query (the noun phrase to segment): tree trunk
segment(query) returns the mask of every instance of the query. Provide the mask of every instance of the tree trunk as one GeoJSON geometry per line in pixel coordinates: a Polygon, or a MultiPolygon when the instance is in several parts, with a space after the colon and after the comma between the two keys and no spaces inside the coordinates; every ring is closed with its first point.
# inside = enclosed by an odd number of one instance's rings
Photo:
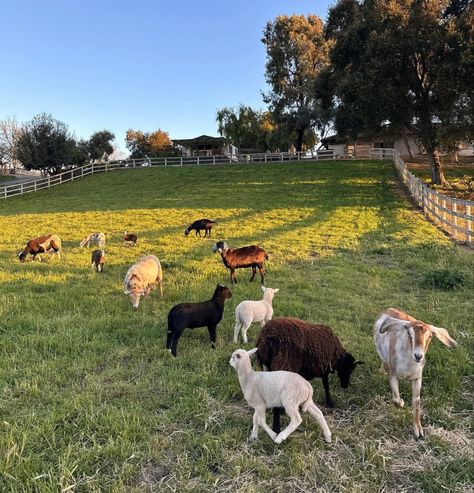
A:
{"type": "Polygon", "coordinates": [[[438,185],[449,185],[444,176],[444,173],[439,154],[439,149],[436,147],[432,149],[429,155],[431,175],[432,183],[438,185]]]}
{"type": "Polygon", "coordinates": [[[305,130],[306,129],[298,129],[296,132],[296,137],[297,135],[296,142],[296,146],[295,144],[296,150],[296,152],[301,152],[302,150],[303,141],[305,130]]]}
{"type": "Polygon", "coordinates": [[[405,127],[403,130],[403,134],[404,142],[406,146],[407,150],[409,154],[410,159],[413,159],[414,155],[412,150],[410,146],[407,134],[407,130],[405,127]]]}

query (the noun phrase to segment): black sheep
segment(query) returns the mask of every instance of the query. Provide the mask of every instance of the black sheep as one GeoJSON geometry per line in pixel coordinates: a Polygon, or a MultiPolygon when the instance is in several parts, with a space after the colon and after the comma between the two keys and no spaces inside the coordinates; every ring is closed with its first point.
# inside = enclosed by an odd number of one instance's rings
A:
{"type": "Polygon", "coordinates": [[[195,303],[182,303],[174,306],[170,311],[168,315],[168,330],[167,335],[166,348],[170,350],[173,356],[177,357],[177,343],[185,328],[194,328],[207,326],[210,334],[211,346],[215,349],[216,335],[216,329],[218,324],[221,320],[223,315],[225,299],[232,297],[231,290],[225,286],[217,285],[211,300],[195,303]]]}
{"type": "MultiPolygon", "coordinates": [[[[263,328],[257,340],[258,351],[257,355],[259,362],[271,371],[283,370],[298,373],[306,379],[310,380],[316,377],[322,378],[325,394],[325,399],[327,407],[335,407],[329,391],[329,374],[337,371],[340,381],[341,388],[347,388],[353,371],[360,362],[355,360],[353,356],[345,350],[338,338],[330,328],[324,325],[312,324],[299,319],[287,317],[281,317],[268,321],[263,328]]],[[[279,410],[274,410],[274,431],[279,432],[280,427],[279,418],[280,414],[279,410]]]]}
{"type": "Polygon", "coordinates": [[[213,225],[217,223],[209,219],[204,218],[194,221],[184,232],[186,236],[191,232],[189,231],[195,230],[195,235],[201,237],[201,230],[205,231],[204,237],[208,236],[210,238],[213,225]]]}

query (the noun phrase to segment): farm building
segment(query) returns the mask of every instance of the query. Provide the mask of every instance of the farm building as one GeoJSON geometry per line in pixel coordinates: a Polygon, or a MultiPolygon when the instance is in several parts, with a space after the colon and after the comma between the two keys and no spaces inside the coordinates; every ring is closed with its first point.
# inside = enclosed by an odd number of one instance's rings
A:
{"type": "Polygon", "coordinates": [[[238,153],[238,149],[231,144],[226,144],[224,137],[215,137],[204,135],[201,136],[190,139],[173,139],[173,145],[181,149],[183,156],[201,156],[224,155],[235,155],[238,153]]]}
{"type": "MultiPolygon", "coordinates": [[[[327,149],[334,150],[337,157],[338,156],[350,155],[360,157],[365,157],[369,155],[370,149],[377,148],[393,148],[398,151],[402,157],[405,157],[427,154],[414,133],[410,131],[406,131],[405,136],[401,133],[391,133],[387,130],[384,131],[373,135],[366,135],[360,134],[355,141],[348,136],[334,135],[321,139],[322,145],[327,149]]],[[[473,143],[461,142],[459,146],[458,154],[471,156],[474,155],[474,148],[473,143]]]]}

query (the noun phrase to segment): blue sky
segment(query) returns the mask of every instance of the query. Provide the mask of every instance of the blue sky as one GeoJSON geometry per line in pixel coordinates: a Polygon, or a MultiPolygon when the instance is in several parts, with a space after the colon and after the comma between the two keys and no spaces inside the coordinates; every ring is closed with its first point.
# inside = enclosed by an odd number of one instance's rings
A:
{"type": "Polygon", "coordinates": [[[280,14],[303,14],[314,13],[325,19],[330,1],[250,0],[235,1],[213,0],[164,2],[148,0],[125,1],[119,0],[16,0],[2,3],[0,29],[4,43],[2,51],[2,74],[0,78],[0,119],[15,115],[19,121],[30,120],[36,113],[47,112],[65,122],[77,136],[87,138],[95,130],[108,129],[115,133],[117,144],[123,149],[125,132],[129,128],[151,131],[161,128],[169,133],[171,138],[188,138],[203,134],[217,135],[215,115],[217,109],[242,103],[259,108],[263,107],[261,91],[266,89],[264,78],[265,50],[261,40],[264,24],[280,14]]]}

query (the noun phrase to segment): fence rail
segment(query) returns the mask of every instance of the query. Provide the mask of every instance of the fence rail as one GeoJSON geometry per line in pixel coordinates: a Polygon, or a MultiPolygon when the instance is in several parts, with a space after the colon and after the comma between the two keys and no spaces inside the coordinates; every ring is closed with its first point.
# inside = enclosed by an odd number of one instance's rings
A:
{"type": "Polygon", "coordinates": [[[438,193],[431,189],[421,180],[413,175],[408,169],[406,165],[396,150],[392,149],[371,149],[371,157],[379,159],[388,159],[392,160],[403,181],[408,188],[410,194],[417,204],[431,220],[454,238],[458,240],[466,242],[469,246],[474,247],[474,202],[472,201],[459,199],[438,193]]]}
{"type": "Polygon", "coordinates": [[[56,175],[24,181],[20,183],[0,187],[0,200],[40,190],[82,178],[91,174],[109,172],[114,170],[147,167],[170,166],[202,165],[256,163],[297,161],[303,159],[320,160],[335,159],[335,153],[331,150],[322,150],[310,154],[306,153],[271,153],[245,154],[230,156],[225,155],[176,157],[166,157],[122,160],[91,164],[66,171],[56,175]]]}
{"type": "MultiPolygon", "coordinates": [[[[332,160],[337,159],[334,150],[321,150],[313,153],[276,153],[244,154],[233,156],[216,155],[212,156],[168,157],[140,159],[132,159],[92,164],[72,169],[56,175],[26,181],[16,184],[0,187],[0,200],[37,191],[79,179],[95,173],[105,173],[122,169],[148,167],[229,164],[279,162],[295,161],[308,159],[313,160],[332,160]]],[[[412,197],[430,219],[455,238],[465,242],[470,246],[474,246],[474,202],[458,199],[440,194],[432,190],[424,183],[410,172],[396,150],[390,149],[375,148],[369,150],[369,157],[373,159],[388,160],[393,161],[403,181],[407,186],[412,197]]]]}

